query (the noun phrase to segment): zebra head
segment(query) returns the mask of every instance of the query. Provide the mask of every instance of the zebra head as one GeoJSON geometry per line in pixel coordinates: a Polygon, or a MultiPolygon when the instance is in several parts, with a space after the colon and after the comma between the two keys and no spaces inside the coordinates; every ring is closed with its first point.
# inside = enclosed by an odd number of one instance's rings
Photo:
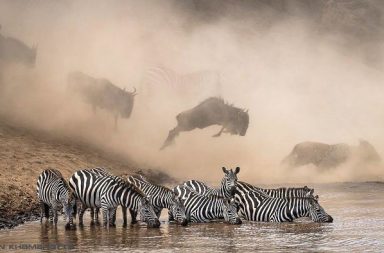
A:
{"type": "Polygon", "coordinates": [[[228,194],[224,194],[225,197],[233,197],[234,194],[236,190],[237,184],[237,175],[241,169],[238,167],[237,166],[234,172],[232,169],[228,170],[224,167],[222,167],[223,172],[225,173],[221,186],[224,193],[230,193],[228,194]]]}
{"type": "Polygon", "coordinates": [[[242,224],[242,222],[237,213],[237,204],[235,203],[235,199],[224,199],[223,212],[223,214],[225,221],[231,224],[242,224]]]}
{"type": "Polygon", "coordinates": [[[160,227],[160,222],[153,208],[153,206],[151,203],[150,199],[146,197],[145,197],[140,200],[138,211],[139,210],[140,217],[141,221],[146,222],[148,227],[152,228],[156,228],[160,227]]]}
{"type": "Polygon", "coordinates": [[[76,197],[74,192],[69,187],[63,192],[65,193],[61,195],[60,200],[62,204],[63,208],[63,212],[65,217],[68,217],[68,222],[66,225],[67,230],[73,226],[73,216],[75,216],[76,211],[76,197]]]}
{"type": "MultiPolygon", "coordinates": [[[[315,222],[329,222],[329,223],[333,222],[333,217],[328,214],[325,211],[320,205],[318,202],[318,196],[317,194],[314,198],[313,196],[309,198],[309,217],[315,222]]],[[[313,191],[310,192],[313,193],[313,191]]]]}
{"type": "Polygon", "coordinates": [[[171,205],[170,210],[175,220],[181,224],[181,225],[185,226],[188,224],[188,220],[186,216],[186,211],[184,206],[180,198],[175,196],[173,197],[171,205]]]}

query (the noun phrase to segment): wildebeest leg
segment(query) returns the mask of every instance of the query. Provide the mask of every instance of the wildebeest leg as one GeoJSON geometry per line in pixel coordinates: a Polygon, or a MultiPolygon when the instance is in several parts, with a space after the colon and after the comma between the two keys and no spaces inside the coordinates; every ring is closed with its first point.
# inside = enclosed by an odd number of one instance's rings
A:
{"type": "Polygon", "coordinates": [[[178,126],[174,128],[175,129],[170,130],[167,138],[160,149],[161,150],[162,150],[166,147],[174,143],[174,139],[179,135],[180,131],[181,131],[179,127],[178,126]]]}
{"type": "Polygon", "coordinates": [[[221,135],[225,128],[226,127],[222,126],[221,130],[216,134],[211,137],[217,137],[221,136],[221,135]]]}

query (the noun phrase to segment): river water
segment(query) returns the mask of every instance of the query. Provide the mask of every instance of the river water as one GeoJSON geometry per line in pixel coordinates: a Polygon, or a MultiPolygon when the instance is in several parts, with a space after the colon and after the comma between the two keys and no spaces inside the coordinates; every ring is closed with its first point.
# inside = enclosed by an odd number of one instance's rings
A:
{"type": "MultiPolygon", "coordinates": [[[[0,251],[15,252],[31,252],[40,249],[47,252],[55,249],[61,251],[89,251],[102,252],[120,251],[141,252],[155,251],[166,252],[172,251],[199,252],[218,252],[227,251],[231,252],[264,251],[339,251],[361,252],[365,251],[384,252],[384,183],[338,183],[332,184],[310,185],[320,197],[320,203],[334,219],[334,223],[328,224],[321,224],[313,223],[305,219],[290,223],[260,223],[244,221],[242,225],[229,225],[219,222],[204,224],[194,224],[184,227],[168,223],[165,211],[161,217],[162,223],[160,229],[147,229],[144,223],[123,228],[121,217],[118,217],[116,228],[107,229],[102,227],[89,225],[89,220],[85,221],[85,226],[72,231],[66,231],[61,217],[57,228],[47,222],[30,222],[13,229],[0,231],[0,251]]],[[[89,216],[86,212],[85,217],[89,216]]]]}

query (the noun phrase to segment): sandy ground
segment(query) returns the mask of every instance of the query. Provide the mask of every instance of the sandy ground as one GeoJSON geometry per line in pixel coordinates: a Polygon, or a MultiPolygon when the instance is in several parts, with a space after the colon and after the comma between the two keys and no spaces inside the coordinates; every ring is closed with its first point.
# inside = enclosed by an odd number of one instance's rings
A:
{"type": "MultiPolygon", "coordinates": [[[[0,229],[6,227],[12,227],[25,221],[37,218],[39,214],[36,195],[36,184],[39,174],[45,169],[50,167],[55,168],[61,171],[64,177],[68,178],[73,172],[81,168],[94,167],[99,166],[108,167],[115,175],[136,173],[139,167],[136,163],[126,158],[100,150],[83,143],[78,143],[67,138],[50,136],[49,133],[46,133],[14,126],[10,123],[6,123],[0,119],[0,229]]],[[[150,179],[159,183],[170,180],[167,175],[159,171],[143,169],[143,174],[147,175],[150,179]]]]}

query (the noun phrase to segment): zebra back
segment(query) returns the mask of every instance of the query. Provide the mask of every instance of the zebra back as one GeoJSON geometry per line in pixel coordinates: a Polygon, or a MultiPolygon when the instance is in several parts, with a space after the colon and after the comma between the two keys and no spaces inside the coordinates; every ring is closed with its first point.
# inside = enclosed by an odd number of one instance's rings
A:
{"type": "Polygon", "coordinates": [[[234,201],[232,200],[214,195],[205,196],[199,194],[192,189],[187,186],[183,185],[179,185],[174,188],[174,192],[176,192],[183,201],[188,219],[193,222],[208,222],[215,219],[220,219],[224,218],[227,223],[234,224],[240,224],[241,221],[237,214],[237,207],[234,201]]]}
{"type": "Polygon", "coordinates": [[[260,192],[254,191],[250,191],[245,194],[236,194],[236,200],[239,206],[239,212],[241,216],[248,220],[256,221],[275,222],[293,221],[294,219],[302,217],[309,217],[316,222],[330,222],[333,220],[331,216],[329,216],[319,204],[316,197],[311,196],[307,197],[281,198],[277,198],[269,197],[260,192]]]}
{"type": "Polygon", "coordinates": [[[278,198],[284,198],[303,197],[308,197],[313,196],[313,189],[307,187],[307,186],[296,188],[285,188],[285,187],[273,189],[266,189],[257,187],[245,182],[238,182],[237,185],[237,189],[241,194],[245,194],[250,191],[255,191],[261,193],[267,194],[269,197],[278,198]]]}

